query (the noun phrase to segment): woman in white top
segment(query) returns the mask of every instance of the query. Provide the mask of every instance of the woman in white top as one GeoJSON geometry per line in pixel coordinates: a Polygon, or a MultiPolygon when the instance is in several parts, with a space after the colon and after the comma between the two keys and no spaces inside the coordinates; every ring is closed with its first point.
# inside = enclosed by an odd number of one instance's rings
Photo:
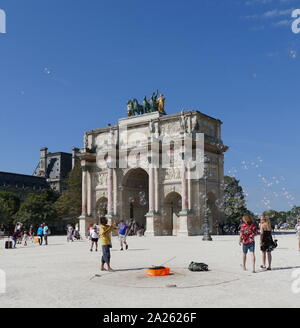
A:
{"type": "Polygon", "coordinates": [[[298,238],[298,249],[300,252],[300,218],[298,218],[296,226],[295,226],[297,238],[298,238]]]}

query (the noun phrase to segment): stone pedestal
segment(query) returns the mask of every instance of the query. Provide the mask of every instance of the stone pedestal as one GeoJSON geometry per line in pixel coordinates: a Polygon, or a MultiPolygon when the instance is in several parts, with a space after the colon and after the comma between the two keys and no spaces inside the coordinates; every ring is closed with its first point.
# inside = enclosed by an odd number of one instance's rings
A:
{"type": "Polygon", "coordinates": [[[190,221],[194,219],[194,215],[190,212],[187,210],[182,210],[179,214],[179,229],[177,233],[178,236],[187,236],[189,235],[189,231],[190,221]]]}
{"type": "Polygon", "coordinates": [[[146,228],[145,235],[150,236],[157,236],[161,235],[160,226],[161,219],[161,215],[158,213],[150,212],[146,214],[146,228]]]}
{"type": "Polygon", "coordinates": [[[88,235],[88,226],[94,224],[96,222],[95,219],[86,215],[81,215],[79,218],[79,231],[82,237],[85,236],[87,237],[88,235]]]}

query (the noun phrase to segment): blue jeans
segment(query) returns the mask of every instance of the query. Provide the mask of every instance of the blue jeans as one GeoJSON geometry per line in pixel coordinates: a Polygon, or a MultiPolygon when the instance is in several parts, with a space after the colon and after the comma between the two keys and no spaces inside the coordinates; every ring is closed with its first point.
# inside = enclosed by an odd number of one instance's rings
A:
{"type": "Polygon", "coordinates": [[[243,244],[243,253],[247,254],[248,250],[249,250],[249,251],[254,253],[255,247],[255,243],[252,243],[248,244],[243,244]]]}

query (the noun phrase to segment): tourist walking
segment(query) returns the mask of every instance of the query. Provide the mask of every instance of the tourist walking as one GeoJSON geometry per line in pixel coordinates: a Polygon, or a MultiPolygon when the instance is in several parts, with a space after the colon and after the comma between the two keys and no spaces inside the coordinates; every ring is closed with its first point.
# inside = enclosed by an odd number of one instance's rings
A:
{"type": "Polygon", "coordinates": [[[31,223],[29,230],[29,237],[33,243],[34,239],[34,227],[31,223]]]}
{"type": "Polygon", "coordinates": [[[106,263],[109,272],[114,270],[110,267],[110,261],[111,257],[110,252],[110,248],[112,247],[111,236],[111,232],[118,229],[117,227],[108,225],[108,221],[106,217],[101,217],[100,220],[100,234],[102,249],[101,270],[101,271],[105,271],[104,265],[106,263]]]}
{"type": "Polygon", "coordinates": [[[91,246],[90,250],[92,253],[93,249],[94,243],[95,245],[95,249],[96,247],[95,251],[97,252],[98,250],[98,246],[99,234],[97,230],[97,229],[96,225],[91,232],[90,234],[91,240],[91,246]]]}
{"type": "Polygon", "coordinates": [[[39,245],[42,245],[43,241],[43,236],[44,232],[43,225],[41,224],[38,229],[37,231],[37,235],[39,238],[39,245]]]}
{"type": "Polygon", "coordinates": [[[21,232],[23,224],[21,222],[17,222],[15,226],[14,232],[21,232]]]}
{"type": "Polygon", "coordinates": [[[125,246],[127,251],[128,247],[128,242],[127,244],[126,239],[128,232],[129,227],[128,227],[124,221],[125,220],[121,220],[118,226],[119,230],[119,234],[120,248],[121,246],[120,251],[123,251],[123,243],[125,246]]]}
{"type": "Polygon", "coordinates": [[[296,231],[296,235],[298,240],[298,249],[300,253],[300,216],[297,221],[297,223],[295,227],[296,231]]]}
{"type": "Polygon", "coordinates": [[[271,252],[274,250],[275,246],[272,236],[272,227],[269,218],[267,217],[262,216],[260,222],[260,246],[262,253],[262,260],[263,264],[261,266],[262,269],[271,270],[271,266],[272,258],[271,252]],[[266,267],[266,255],[268,258],[268,267],[266,267]]]}
{"type": "Polygon", "coordinates": [[[71,241],[73,242],[73,229],[72,225],[68,224],[67,227],[67,240],[68,242],[71,241]]]}
{"type": "Polygon", "coordinates": [[[23,234],[23,245],[26,246],[27,246],[27,242],[29,238],[29,235],[27,231],[25,230],[23,234]]]}
{"type": "Polygon", "coordinates": [[[255,237],[257,233],[257,229],[255,225],[253,223],[252,218],[248,215],[244,215],[242,218],[243,224],[241,225],[240,232],[240,239],[239,244],[243,246],[243,262],[242,266],[245,271],[246,269],[246,262],[248,250],[250,251],[252,263],[252,272],[255,273],[255,237]]]}
{"type": "Polygon", "coordinates": [[[17,231],[14,231],[11,237],[11,239],[13,242],[13,248],[16,248],[17,241],[20,235],[20,234],[19,230],[15,230],[17,231]]]}
{"type": "Polygon", "coordinates": [[[49,229],[48,225],[45,223],[43,225],[43,233],[45,244],[46,245],[48,245],[48,241],[49,229]]]}

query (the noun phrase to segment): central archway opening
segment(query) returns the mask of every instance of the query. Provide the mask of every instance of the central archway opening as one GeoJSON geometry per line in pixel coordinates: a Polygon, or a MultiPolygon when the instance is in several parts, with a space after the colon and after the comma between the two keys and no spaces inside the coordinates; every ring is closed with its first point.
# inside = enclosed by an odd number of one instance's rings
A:
{"type": "Polygon", "coordinates": [[[148,174],[145,170],[140,168],[139,168],[129,170],[123,179],[123,196],[122,194],[123,204],[122,202],[123,209],[122,213],[123,213],[125,221],[133,219],[135,220],[139,227],[146,228],[146,219],[145,215],[149,212],[149,179],[148,174]]]}
{"type": "Polygon", "coordinates": [[[179,230],[179,214],[182,208],[182,199],[180,194],[176,192],[171,192],[165,197],[163,214],[162,225],[162,235],[170,236],[175,235],[176,235],[178,230],[179,230]]]}

